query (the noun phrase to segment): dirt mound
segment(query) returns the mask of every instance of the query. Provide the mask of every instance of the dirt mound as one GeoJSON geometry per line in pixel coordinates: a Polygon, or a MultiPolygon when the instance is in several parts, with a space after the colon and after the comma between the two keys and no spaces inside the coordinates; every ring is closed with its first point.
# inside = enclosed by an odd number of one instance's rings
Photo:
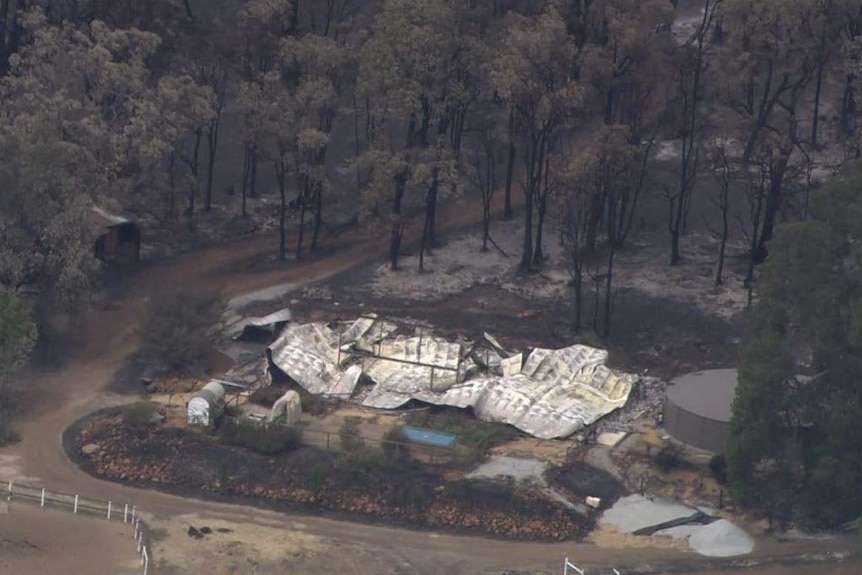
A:
{"type": "Polygon", "coordinates": [[[588,496],[601,498],[601,508],[604,509],[612,506],[614,502],[627,492],[624,487],[615,477],[606,472],[581,462],[575,462],[570,465],[551,469],[546,474],[548,481],[553,485],[578,498],[583,499],[588,496]]]}

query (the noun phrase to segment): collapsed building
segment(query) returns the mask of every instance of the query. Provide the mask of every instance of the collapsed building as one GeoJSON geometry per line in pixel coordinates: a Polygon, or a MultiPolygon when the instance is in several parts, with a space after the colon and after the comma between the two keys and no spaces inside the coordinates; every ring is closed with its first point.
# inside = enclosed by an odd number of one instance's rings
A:
{"type": "Polygon", "coordinates": [[[625,405],[638,377],[607,368],[607,351],[578,344],[557,350],[537,348],[525,353],[509,353],[488,333],[479,343],[463,340],[453,342],[414,329],[408,334],[404,327],[370,314],[359,318],[342,329],[334,329],[325,323],[288,324],[277,339],[267,348],[268,380],[287,377],[309,393],[352,401],[371,408],[396,409],[412,402],[471,409],[480,420],[510,424],[533,436],[544,439],[565,438],[625,405]]]}

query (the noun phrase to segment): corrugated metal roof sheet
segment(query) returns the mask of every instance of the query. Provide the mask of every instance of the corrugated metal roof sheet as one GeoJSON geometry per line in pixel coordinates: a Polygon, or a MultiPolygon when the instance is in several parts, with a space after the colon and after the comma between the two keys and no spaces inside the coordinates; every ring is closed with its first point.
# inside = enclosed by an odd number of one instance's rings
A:
{"type": "Polygon", "coordinates": [[[363,318],[362,324],[355,323],[340,337],[323,323],[292,326],[270,347],[274,364],[310,392],[315,394],[349,396],[353,394],[358,378],[355,373],[345,378],[341,365],[359,360],[365,373],[375,384],[361,400],[361,405],[394,410],[412,400],[461,408],[472,407],[478,419],[510,424],[534,436],[545,439],[566,437],[625,404],[637,376],[617,372],[605,366],[608,356],[606,351],[587,346],[577,345],[555,350],[534,349],[518,371],[519,360],[506,361],[507,375],[467,377],[477,366],[464,358],[462,346],[436,337],[399,337],[380,341],[369,348],[356,345],[352,350],[343,342],[360,339],[374,328],[372,318],[363,318]],[[356,348],[372,350],[375,356],[356,355],[356,348]],[[339,340],[343,344],[341,353],[337,349],[339,340]]]}

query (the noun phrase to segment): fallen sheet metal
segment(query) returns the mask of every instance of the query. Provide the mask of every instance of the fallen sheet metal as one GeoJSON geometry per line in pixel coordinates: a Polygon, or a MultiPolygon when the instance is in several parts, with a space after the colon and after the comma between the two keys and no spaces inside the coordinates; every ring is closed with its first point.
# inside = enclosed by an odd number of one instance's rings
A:
{"type": "Polygon", "coordinates": [[[608,355],[606,351],[586,346],[576,345],[556,350],[535,348],[522,364],[521,354],[503,361],[506,376],[491,375],[472,359],[473,351],[466,358],[462,344],[431,336],[385,338],[398,327],[382,322],[378,329],[376,317],[368,316],[353,324],[339,336],[324,324],[291,325],[269,349],[273,364],[311,393],[349,397],[354,393],[359,377],[358,367],[375,385],[362,396],[361,405],[392,410],[414,400],[430,404],[472,409],[479,419],[510,424],[534,436],[545,439],[567,437],[625,404],[638,376],[616,372],[605,365],[608,355]],[[345,341],[360,342],[372,332],[381,337],[363,347],[346,345],[345,341]],[[349,375],[340,367],[352,362],[349,375]]]}
{"type": "Polygon", "coordinates": [[[286,308],[263,317],[256,317],[248,318],[239,322],[233,329],[234,334],[231,339],[240,340],[254,337],[255,333],[266,332],[273,334],[282,326],[292,320],[292,314],[290,310],[286,308]]]}

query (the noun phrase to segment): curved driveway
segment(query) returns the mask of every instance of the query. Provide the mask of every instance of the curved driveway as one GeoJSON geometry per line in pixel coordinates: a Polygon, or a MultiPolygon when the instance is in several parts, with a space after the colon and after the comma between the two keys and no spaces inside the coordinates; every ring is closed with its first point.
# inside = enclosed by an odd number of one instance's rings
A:
{"type": "MultiPolygon", "coordinates": [[[[174,496],[147,489],[137,489],[97,479],[78,469],[62,452],[61,433],[75,420],[102,407],[128,402],[130,398],[105,391],[126,357],[136,349],[135,327],[147,292],[166,280],[192,285],[199,282],[222,289],[230,297],[287,282],[295,286],[310,283],[386,256],[387,238],[331,240],[330,245],[342,244],[327,257],[291,265],[286,269],[257,273],[234,271],[242,262],[276,250],[277,237],[267,234],[178,256],[156,264],[145,265],[125,280],[124,294],[115,301],[91,306],[84,312],[82,324],[60,367],[33,382],[29,393],[30,405],[17,424],[23,442],[0,453],[16,460],[17,476],[30,478],[54,489],[131,504],[157,517],[197,514],[234,521],[274,525],[379,549],[400,564],[410,564],[409,573],[474,573],[526,569],[558,571],[565,555],[585,564],[602,565],[615,564],[698,563],[697,557],[673,551],[644,549],[608,550],[582,544],[564,543],[546,544],[505,542],[476,537],[444,535],[349,522],[174,496]]],[[[762,543],[754,555],[761,557],[826,551],[837,543],[778,544],[762,543]]],[[[481,205],[451,205],[441,219],[449,229],[481,220],[481,205]]],[[[417,228],[408,229],[406,240],[417,237],[417,228]]]]}

